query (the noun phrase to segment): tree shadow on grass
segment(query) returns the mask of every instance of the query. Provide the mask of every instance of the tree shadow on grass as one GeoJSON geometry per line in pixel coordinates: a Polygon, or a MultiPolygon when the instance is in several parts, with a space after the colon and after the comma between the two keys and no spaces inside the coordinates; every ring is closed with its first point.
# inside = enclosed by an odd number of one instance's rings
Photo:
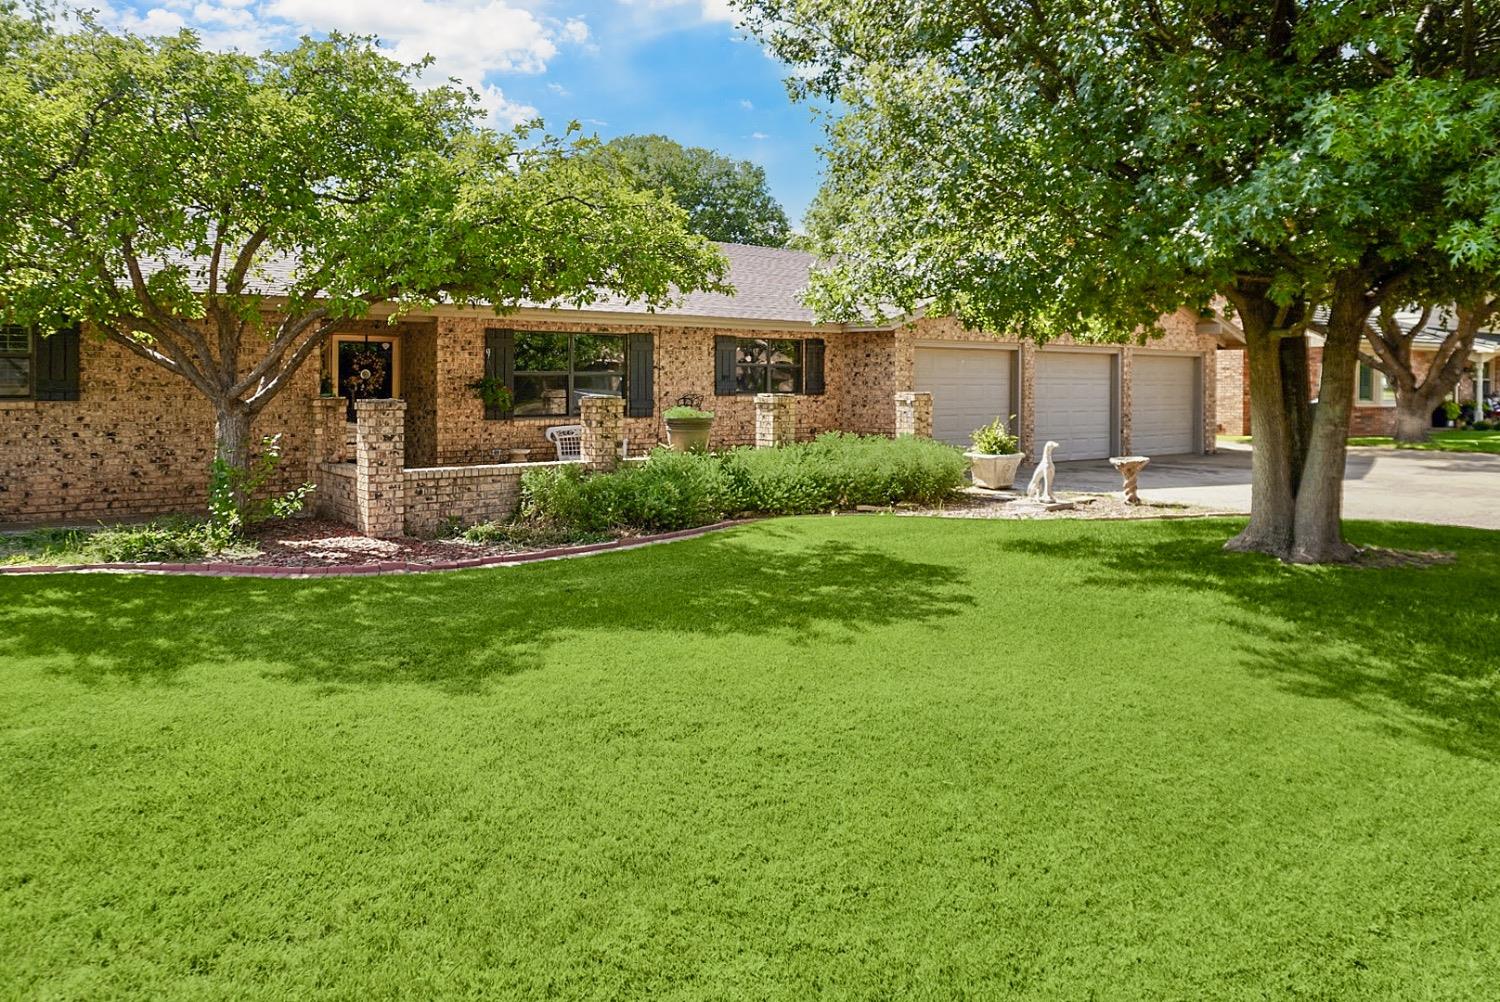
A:
{"type": "Polygon", "coordinates": [[[1098,570],[1085,578],[1090,585],[1127,591],[1165,587],[1212,593],[1224,603],[1223,623],[1238,635],[1236,647],[1251,670],[1277,680],[1293,694],[1344,701],[1379,719],[1391,732],[1415,735],[1453,753],[1490,760],[1500,759],[1500,612],[1493,597],[1500,593],[1500,533],[1461,528],[1357,522],[1347,527],[1354,543],[1401,550],[1436,550],[1458,555],[1451,565],[1386,568],[1286,566],[1268,557],[1223,552],[1224,522],[1163,522],[1123,539],[1018,540],[1009,544],[1020,551],[1094,564],[1098,570]]]}
{"type": "Polygon", "coordinates": [[[954,615],[974,603],[957,568],[895,558],[871,548],[824,542],[811,545],[796,533],[761,525],[751,538],[738,531],[620,554],[516,568],[442,574],[304,581],[137,576],[128,578],[85,575],[0,582],[0,657],[43,658],[48,670],[87,682],[118,680],[170,683],[185,669],[208,663],[251,663],[288,680],[331,686],[419,683],[459,692],[479,690],[492,680],[540,666],[548,649],[580,634],[619,633],[623,642],[640,643],[639,633],[751,637],[781,635],[849,642],[851,633],[897,623],[913,623],[954,615]]]}

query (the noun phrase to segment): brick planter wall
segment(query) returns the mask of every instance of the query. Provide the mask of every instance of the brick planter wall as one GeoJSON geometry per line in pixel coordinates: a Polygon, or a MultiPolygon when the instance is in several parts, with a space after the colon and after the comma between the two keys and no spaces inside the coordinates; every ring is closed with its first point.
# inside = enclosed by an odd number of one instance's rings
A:
{"type": "Polygon", "coordinates": [[[569,465],[554,462],[530,464],[498,464],[471,466],[406,469],[404,473],[406,535],[422,537],[435,536],[452,521],[467,526],[493,520],[505,520],[513,516],[519,503],[521,475],[527,470],[539,467],[569,465]]]}

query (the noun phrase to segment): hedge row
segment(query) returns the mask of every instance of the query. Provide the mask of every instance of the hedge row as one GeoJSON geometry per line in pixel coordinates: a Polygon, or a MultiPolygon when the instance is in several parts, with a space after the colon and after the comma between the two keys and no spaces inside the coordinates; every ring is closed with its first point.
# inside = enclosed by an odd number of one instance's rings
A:
{"type": "Polygon", "coordinates": [[[819,513],[865,505],[939,502],[965,484],[966,463],[958,449],[929,440],[913,438],[894,439],[829,432],[811,442],[770,449],[735,449],[721,454],[694,454],[657,450],[644,464],[629,466],[612,473],[586,473],[577,467],[542,467],[523,474],[521,518],[585,533],[621,530],[656,532],[688,528],[743,514],[785,515],[819,513]]]}

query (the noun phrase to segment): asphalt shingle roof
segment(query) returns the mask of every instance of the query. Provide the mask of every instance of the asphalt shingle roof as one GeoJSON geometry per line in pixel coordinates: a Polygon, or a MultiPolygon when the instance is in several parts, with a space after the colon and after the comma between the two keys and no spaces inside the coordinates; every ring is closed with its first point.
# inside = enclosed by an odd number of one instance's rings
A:
{"type": "MultiPolygon", "coordinates": [[[[677,305],[655,311],[657,315],[698,317],[750,321],[816,323],[816,315],[800,300],[816,260],[813,254],[795,250],[729,243],[715,244],[729,261],[728,281],[736,290],[734,295],[699,292],[689,294],[677,305]]],[[[248,285],[255,291],[265,295],[284,295],[290,283],[297,261],[290,255],[279,254],[258,260],[248,285]]],[[[648,314],[645,304],[611,297],[582,308],[582,312],[648,314]]],[[[207,262],[182,260],[202,282],[207,262]]],[[[524,302],[523,307],[542,308],[548,304],[524,302]]],[[[577,308],[562,305],[564,311],[577,308]]]]}

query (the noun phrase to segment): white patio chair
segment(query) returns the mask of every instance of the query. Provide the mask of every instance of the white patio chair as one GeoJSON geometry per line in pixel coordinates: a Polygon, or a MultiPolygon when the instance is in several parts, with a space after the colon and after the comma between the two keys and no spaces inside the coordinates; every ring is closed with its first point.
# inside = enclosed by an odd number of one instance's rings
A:
{"type": "MultiPolygon", "coordinates": [[[[583,429],[581,425],[553,426],[545,430],[545,437],[554,444],[558,461],[581,461],[581,438],[583,429]]],[[[629,457],[629,437],[622,437],[619,452],[621,459],[629,457]]]]}
{"type": "Polygon", "coordinates": [[[564,425],[551,427],[545,429],[545,437],[554,444],[558,461],[576,461],[581,459],[581,449],[582,425],[564,425]]]}

